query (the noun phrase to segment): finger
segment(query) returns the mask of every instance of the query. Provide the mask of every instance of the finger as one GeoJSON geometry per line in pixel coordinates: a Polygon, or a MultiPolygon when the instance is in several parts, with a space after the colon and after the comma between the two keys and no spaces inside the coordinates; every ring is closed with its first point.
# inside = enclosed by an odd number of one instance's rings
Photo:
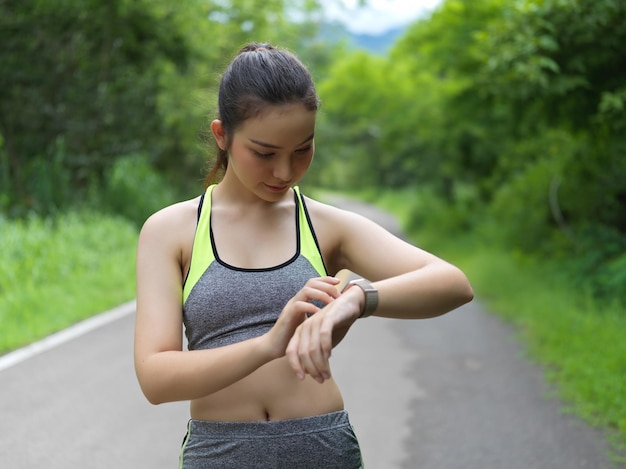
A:
{"type": "Polygon", "coordinates": [[[286,356],[289,364],[292,369],[298,378],[302,380],[305,376],[305,372],[301,365],[300,360],[298,355],[299,343],[300,334],[298,329],[296,329],[296,332],[291,339],[288,344],[286,351],[286,356]]]}
{"type": "Polygon", "coordinates": [[[296,301],[292,299],[287,304],[281,313],[277,321],[269,332],[270,340],[273,347],[275,347],[276,353],[283,357],[287,352],[287,348],[298,326],[302,324],[306,319],[307,315],[313,314],[320,309],[317,306],[309,302],[301,301],[296,301]]]}
{"type": "Polygon", "coordinates": [[[312,303],[307,301],[300,301],[295,299],[290,300],[281,313],[276,324],[285,327],[292,328],[287,332],[291,338],[297,326],[299,326],[309,315],[316,313],[319,309],[319,307],[312,303]]]}
{"type": "Polygon", "coordinates": [[[323,322],[323,318],[320,320],[308,320],[307,324],[303,324],[303,333],[301,334],[300,351],[300,360],[304,370],[320,383],[324,382],[324,380],[330,378],[330,371],[327,353],[322,346],[320,331],[320,327],[323,322]]]}
{"type": "Polygon", "coordinates": [[[329,304],[340,295],[335,288],[327,284],[320,284],[315,285],[308,285],[303,288],[293,297],[303,301],[318,301],[324,304],[329,304]]]}
{"type": "Polygon", "coordinates": [[[306,282],[305,287],[316,289],[322,291],[326,293],[333,298],[337,298],[340,294],[335,286],[339,283],[339,279],[332,277],[325,277],[313,278],[306,282]]]}
{"type": "Polygon", "coordinates": [[[320,277],[312,279],[313,280],[319,280],[334,286],[340,283],[340,279],[336,277],[332,276],[323,276],[325,277],[320,277]]]}
{"type": "Polygon", "coordinates": [[[337,287],[340,283],[340,279],[333,277],[328,276],[323,278],[323,281],[328,285],[332,287],[331,291],[331,295],[333,296],[337,295],[337,296],[341,295],[337,287]]]}
{"type": "Polygon", "coordinates": [[[303,323],[299,332],[299,343],[297,352],[299,361],[302,368],[305,373],[310,375],[313,378],[319,381],[320,375],[315,366],[314,361],[311,356],[314,351],[314,341],[312,340],[313,336],[311,329],[312,320],[310,318],[307,324],[303,323]]]}
{"type": "Polygon", "coordinates": [[[332,355],[333,341],[333,332],[335,327],[331,321],[326,320],[322,323],[319,334],[320,339],[320,348],[323,357],[325,361],[325,367],[330,374],[330,369],[328,361],[332,355]]]}
{"type": "Polygon", "coordinates": [[[332,352],[332,337],[333,323],[326,317],[324,317],[315,332],[313,337],[314,343],[311,344],[310,355],[313,361],[315,368],[323,380],[330,379],[331,373],[329,360],[332,352]]]}

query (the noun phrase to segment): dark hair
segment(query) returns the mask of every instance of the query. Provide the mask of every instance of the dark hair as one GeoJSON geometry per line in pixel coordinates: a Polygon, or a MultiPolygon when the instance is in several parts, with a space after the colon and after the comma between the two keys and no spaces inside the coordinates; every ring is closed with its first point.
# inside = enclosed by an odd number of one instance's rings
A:
{"type": "Polygon", "coordinates": [[[216,181],[221,173],[226,170],[228,162],[228,149],[232,141],[234,131],[247,119],[258,116],[267,106],[301,102],[307,110],[316,111],[320,102],[311,76],[307,69],[297,57],[289,51],[275,47],[266,43],[250,43],[241,49],[224,72],[220,82],[218,97],[218,117],[221,121],[228,140],[227,149],[217,148],[217,157],[205,181],[205,187],[216,181]]]}

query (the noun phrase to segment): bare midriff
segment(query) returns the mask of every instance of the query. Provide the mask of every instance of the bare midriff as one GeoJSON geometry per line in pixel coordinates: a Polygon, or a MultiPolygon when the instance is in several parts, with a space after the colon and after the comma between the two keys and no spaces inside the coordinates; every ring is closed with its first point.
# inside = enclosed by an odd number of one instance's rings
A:
{"type": "Polygon", "coordinates": [[[298,379],[288,364],[287,359],[283,357],[266,364],[245,378],[222,390],[205,397],[191,401],[190,410],[191,418],[195,420],[220,421],[261,421],[282,420],[307,417],[338,411],[344,408],[343,400],[339,389],[334,380],[330,379],[321,384],[308,376],[303,380],[298,379]]]}

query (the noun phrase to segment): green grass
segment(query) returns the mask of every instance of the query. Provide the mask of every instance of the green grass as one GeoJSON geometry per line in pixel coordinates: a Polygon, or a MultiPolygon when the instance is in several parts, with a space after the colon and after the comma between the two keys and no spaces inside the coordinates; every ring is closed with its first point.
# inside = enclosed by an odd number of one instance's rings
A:
{"type": "Polygon", "coordinates": [[[61,215],[54,221],[35,218],[19,221],[0,220],[0,354],[37,340],[65,327],[134,298],[135,292],[134,272],[137,231],[133,225],[121,219],[84,212],[61,215]]]}
{"type": "Polygon", "coordinates": [[[564,411],[576,414],[594,426],[607,431],[616,451],[613,457],[624,462],[616,453],[624,454],[626,447],[626,311],[623,305],[596,300],[587,292],[576,288],[564,273],[564,266],[556,262],[523,255],[492,242],[488,243],[479,235],[455,226],[455,211],[448,211],[406,193],[386,193],[377,195],[379,206],[395,213],[404,227],[417,226],[408,229],[411,239],[417,244],[454,263],[463,269],[470,279],[476,294],[494,314],[515,325],[526,346],[528,358],[542,366],[547,380],[553,384],[557,395],[565,403],[564,411]],[[414,216],[415,210],[419,213],[430,210],[421,223],[417,223],[414,216]]]}

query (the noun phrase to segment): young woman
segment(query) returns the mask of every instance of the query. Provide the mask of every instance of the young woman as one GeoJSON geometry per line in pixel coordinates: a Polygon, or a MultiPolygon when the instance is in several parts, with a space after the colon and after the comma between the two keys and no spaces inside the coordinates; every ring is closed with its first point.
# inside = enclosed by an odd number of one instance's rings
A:
{"type": "Polygon", "coordinates": [[[180,468],[360,468],[360,451],[329,364],[332,348],[341,340],[355,321],[370,314],[399,319],[425,318],[441,315],[471,300],[473,292],[465,276],[458,268],[397,238],[370,220],[302,196],[296,186],[313,160],[315,121],[319,100],[308,71],[292,53],[266,44],[251,44],[243,48],[224,72],[219,89],[219,117],[210,124],[219,152],[208,183],[222,172],[219,183],[208,185],[203,196],[167,207],[147,219],[140,236],[137,260],[137,307],[135,341],[135,367],[142,390],[152,404],[189,399],[191,416],[180,458],[180,468]],[[182,351],[183,323],[190,351],[182,351]]]}

